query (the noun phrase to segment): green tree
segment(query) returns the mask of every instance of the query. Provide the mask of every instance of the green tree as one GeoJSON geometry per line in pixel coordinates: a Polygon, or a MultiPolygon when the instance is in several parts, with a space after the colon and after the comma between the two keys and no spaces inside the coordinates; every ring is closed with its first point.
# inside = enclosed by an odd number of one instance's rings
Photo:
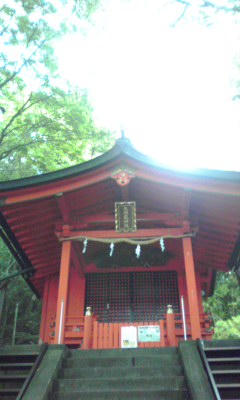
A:
{"type": "MultiPolygon", "coordinates": [[[[49,96],[43,93],[36,93],[31,95],[31,107],[24,109],[26,110],[13,121],[11,115],[8,117],[11,122],[9,126],[8,119],[5,120],[5,128],[6,136],[0,148],[0,175],[2,179],[12,179],[52,171],[85,161],[100,154],[111,146],[113,142],[113,138],[110,132],[99,129],[94,122],[92,115],[92,108],[89,102],[86,94],[82,94],[75,90],[64,91],[56,88],[52,89],[52,95],[49,96]]],[[[18,107],[16,99],[13,104],[18,107]]]]}
{"type": "MultiPolygon", "coordinates": [[[[200,1],[190,0],[175,0],[174,4],[177,17],[172,25],[174,26],[181,21],[189,18],[193,18],[200,22],[211,24],[215,22],[219,18],[227,16],[233,17],[234,21],[240,14],[240,4],[238,0],[209,1],[205,0],[200,1]]],[[[167,2],[172,8],[173,2],[167,2]]]]}
{"type": "Polygon", "coordinates": [[[212,314],[215,327],[215,332],[214,339],[220,339],[233,338],[240,337],[239,311],[240,307],[240,289],[239,285],[238,280],[234,272],[227,273],[219,273],[217,277],[216,288],[213,296],[207,299],[204,306],[206,312],[208,312],[212,314]]]}
{"type": "MultiPolygon", "coordinates": [[[[3,310],[1,318],[0,333],[0,344],[11,344],[12,342],[14,319],[17,302],[18,304],[18,315],[17,322],[15,343],[37,343],[39,334],[41,302],[30,290],[23,278],[21,276],[10,279],[4,282],[6,286],[6,290],[4,299],[3,310]]],[[[16,262],[2,241],[0,241],[0,254],[1,258],[0,279],[8,276],[17,271],[17,264],[16,262]]]]}
{"type": "Polygon", "coordinates": [[[240,317],[239,315],[226,320],[219,320],[216,322],[214,331],[215,331],[214,335],[214,339],[240,339],[240,317]]]}
{"type": "Polygon", "coordinates": [[[92,116],[92,110],[86,94],[69,87],[66,83],[60,82],[57,72],[57,65],[52,44],[68,31],[74,31],[81,18],[87,18],[92,10],[97,7],[98,2],[93,0],[64,2],[60,0],[56,2],[44,0],[12,0],[0,7],[0,43],[1,47],[0,60],[0,111],[2,118],[0,125],[0,175],[2,179],[11,179],[41,173],[75,164],[94,156],[110,146],[111,142],[110,133],[97,128],[92,116]]]}

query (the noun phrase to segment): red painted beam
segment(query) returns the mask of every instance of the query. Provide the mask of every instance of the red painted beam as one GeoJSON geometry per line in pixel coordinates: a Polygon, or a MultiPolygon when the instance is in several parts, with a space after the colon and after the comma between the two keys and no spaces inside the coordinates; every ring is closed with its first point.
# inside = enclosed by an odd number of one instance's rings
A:
{"type": "Polygon", "coordinates": [[[59,252],[60,246],[55,246],[56,242],[55,241],[53,242],[44,243],[44,246],[41,244],[34,243],[31,247],[24,247],[24,251],[30,256],[34,257],[35,255],[38,256],[38,255],[43,253],[46,254],[50,249],[52,253],[53,248],[55,253],[59,252]]]}
{"type": "Polygon", "coordinates": [[[32,215],[26,214],[21,218],[16,217],[15,222],[9,219],[7,220],[9,225],[12,226],[13,226],[14,231],[15,231],[20,228],[20,229],[26,227],[26,226],[30,226],[30,227],[35,224],[41,223],[47,221],[50,225],[52,222],[52,220],[56,218],[56,213],[50,213],[45,211],[45,213],[37,215],[32,215]]]}
{"type": "MultiPolygon", "coordinates": [[[[153,222],[151,221],[158,222],[165,222],[169,223],[169,222],[177,220],[179,223],[182,221],[182,217],[181,217],[176,213],[161,213],[154,212],[150,213],[137,213],[137,222],[153,222]]],[[[105,214],[101,214],[99,215],[92,215],[79,217],[79,221],[74,222],[74,227],[77,227],[78,225],[83,223],[88,224],[111,223],[115,224],[115,216],[113,215],[105,214]]]]}
{"type": "Polygon", "coordinates": [[[42,212],[47,209],[52,211],[56,210],[56,206],[54,201],[50,198],[51,199],[41,199],[41,201],[35,201],[31,204],[27,203],[24,203],[14,204],[6,208],[5,207],[3,212],[6,217],[8,218],[21,217],[21,216],[26,214],[27,213],[32,213],[33,215],[37,212],[41,213],[42,212]]]}
{"type": "Polygon", "coordinates": [[[157,229],[140,229],[135,232],[121,233],[114,231],[116,230],[112,230],[84,231],[86,230],[80,231],[70,231],[68,237],[71,238],[85,237],[90,238],[110,238],[108,239],[115,238],[151,238],[158,237],[183,236],[184,234],[191,233],[188,229],[184,228],[159,228],[157,229]]]}
{"type": "Polygon", "coordinates": [[[232,251],[233,248],[235,244],[235,242],[230,242],[226,241],[225,243],[217,240],[209,240],[202,238],[204,237],[199,237],[195,247],[195,242],[194,244],[194,248],[200,246],[201,246],[204,248],[208,249],[208,248],[212,250],[217,251],[220,247],[226,251],[232,251]]]}
{"type": "Polygon", "coordinates": [[[17,238],[21,244],[22,246],[25,242],[27,244],[33,240],[33,239],[37,241],[41,240],[43,243],[45,238],[47,243],[48,236],[54,233],[50,231],[45,231],[43,232],[32,232],[29,234],[19,234],[18,233],[17,238]]]}
{"type": "Polygon", "coordinates": [[[199,256],[197,253],[194,258],[195,258],[196,261],[200,261],[203,265],[211,263],[213,265],[220,265],[225,266],[227,264],[228,258],[222,259],[216,258],[204,257],[206,258],[199,256]]]}
{"type": "Polygon", "coordinates": [[[25,251],[27,252],[31,252],[32,250],[37,251],[42,251],[44,245],[44,250],[46,245],[46,248],[50,248],[54,247],[56,248],[60,248],[60,245],[54,234],[52,237],[46,236],[46,240],[36,241],[33,243],[34,242],[29,242],[27,245],[23,246],[25,251]]]}
{"type": "Polygon", "coordinates": [[[29,257],[31,262],[34,264],[37,264],[42,262],[46,260],[49,262],[53,261],[59,258],[59,252],[54,252],[56,253],[50,253],[52,254],[48,255],[45,253],[39,254],[38,256],[34,257],[29,257]]]}
{"type": "Polygon", "coordinates": [[[225,233],[225,234],[221,232],[221,233],[208,232],[205,230],[200,229],[198,232],[199,236],[204,236],[204,238],[212,240],[216,240],[215,239],[219,242],[234,241],[236,240],[237,234],[231,234],[225,233]]]}
{"type": "Polygon", "coordinates": [[[44,261],[40,263],[40,262],[35,265],[36,268],[39,269],[43,268],[45,267],[50,268],[51,265],[54,266],[59,264],[60,257],[57,257],[53,264],[52,262],[47,260],[47,258],[45,262],[44,261]]]}
{"type": "Polygon", "coordinates": [[[50,230],[51,233],[52,228],[51,223],[48,222],[50,221],[42,221],[40,220],[33,225],[25,225],[25,226],[21,228],[15,229],[15,227],[12,227],[12,229],[17,237],[19,237],[18,235],[33,234],[39,234],[41,231],[41,235],[43,233],[42,230],[44,230],[45,234],[47,230],[50,230]]]}
{"type": "Polygon", "coordinates": [[[198,258],[202,260],[213,261],[218,261],[222,263],[222,262],[226,264],[228,261],[230,257],[230,255],[226,253],[227,254],[220,254],[219,256],[211,255],[207,255],[207,253],[198,252],[198,251],[194,249],[194,254],[195,258],[198,258]]]}
{"type": "Polygon", "coordinates": [[[202,261],[202,260],[195,256],[194,258],[196,262],[197,262],[201,265],[206,268],[214,269],[224,271],[228,270],[227,266],[225,265],[227,264],[221,264],[216,262],[216,263],[209,261],[205,261],[207,262],[202,261]]]}
{"type": "Polygon", "coordinates": [[[58,267],[54,268],[50,268],[44,272],[43,273],[40,269],[37,273],[36,271],[35,278],[35,280],[41,280],[47,277],[53,275],[57,275],[55,274],[59,273],[60,268],[58,267]]]}
{"type": "Polygon", "coordinates": [[[34,200],[38,199],[45,198],[55,195],[59,193],[63,193],[68,192],[95,184],[104,180],[110,178],[110,174],[108,170],[100,172],[97,174],[86,175],[81,177],[81,179],[77,179],[70,181],[58,182],[57,185],[55,181],[53,185],[48,184],[46,188],[41,187],[41,189],[38,187],[30,190],[28,189],[25,190],[25,193],[14,194],[4,199],[5,204],[16,204],[34,200]]]}
{"type": "Polygon", "coordinates": [[[229,256],[231,255],[231,251],[230,250],[226,251],[220,247],[215,249],[215,250],[210,249],[202,246],[194,246],[194,253],[195,255],[195,251],[196,252],[203,255],[215,256],[216,255],[221,257],[227,254],[229,256]]]}

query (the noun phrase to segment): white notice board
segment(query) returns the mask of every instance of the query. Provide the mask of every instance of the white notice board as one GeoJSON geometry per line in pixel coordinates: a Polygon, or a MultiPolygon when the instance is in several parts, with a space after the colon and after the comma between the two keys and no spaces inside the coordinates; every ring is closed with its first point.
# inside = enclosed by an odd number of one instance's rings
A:
{"type": "Polygon", "coordinates": [[[160,327],[156,325],[151,325],[153,326],[138,326],[138,342],[160,342],[160,327]]]}
{"type": "Polygon", "coordinates": [[[131,326],[125,326],[121,327],[121,348],[136,348],[138,347],[137,338],[137,327],[131,326]]]}

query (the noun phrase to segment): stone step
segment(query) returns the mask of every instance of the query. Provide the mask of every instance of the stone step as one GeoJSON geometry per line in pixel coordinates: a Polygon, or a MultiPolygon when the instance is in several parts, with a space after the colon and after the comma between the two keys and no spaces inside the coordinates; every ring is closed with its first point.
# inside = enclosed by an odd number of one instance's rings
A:
{"type": "Polygon", "coordinates": [[[133,366],[142,367],[146,366],[157,367],[168,365],[179,365],[179,359],[178,355],[172,354],[168,355],[163,355],[158,357],[156,356],[139,356],[127,358],[121,357],[113,357],[107,358],[109,357],[99,358],[86,358],[82,359],[69,357],[64,362],[64,368],[75,368],[98,367],[113,367],[117,366],[122,367],[129,367],[133,366]]]}
{"type": "Polygon", "coordinates": [[[0,363],[0,370],[2,369],[6,370],[15,369],[28,369],[32,368],[32,367],[34,363],[32,362],[13,362],[9,363],[5,362],[7,363],[0,363]]]}
{"type": "Polygon", "coordinates": [[[213,372],[220,370],[224,370],[226,371],[230,370],[234,370],[236,369],[240,371],[240,362],[227,362],[221,361],[216,363],[212,362],[210,365],[212,372],[213,372]]]}
{"type": "Polygon", "coordinates": [[[218,340],[202,341],[204,349],[205,350],[211,348],[228,348],[235,347],[239,348],[240,346],[240,340],[238,339],[232,339],[228,340],[218,340]]]}
{"type": "Polygon", "coordinates": [[[40,346],[38,345],[20,345],[22,346],[17,345],[13,346],[9,345],[5,345],[1,351],[0,357],[3,356],[26,356],[33,355],[37,356],[38,355],[40,350],[40,346]]]}
{"type": "Polygon", "coordinates": [[[158,368],[148,367],[128,367],[130,368],[122,367],[106,367],[84,368],[66,368],[62,369],[60,373],[59,378],[71,379],[72,378],[84,378],[113,377],[137,377],[156,376],[160,377],[165,376],[179,376],[183,375],[183,371],[180,365],[167,365],[165,366],[159,366],[158,368]]]}
{"type": "MultiPolygon", "coordinates": [[[[188,400],[187,390],[174,390],[148,389],[147,391],[137,390],[124,390],[98,391],[73,391],[65,393],[53,393],[50,395],[48,400],[188,400]]],[[[206,398],[202,400],[207,400],[206,398]]]]}
{"type": "Polygon", "coordinates": [[[54,391],[62,392],[83,391],[88,391],[97,390],[100,392],[104,390],[109,390],[107,391],[116,390],[122,390],[126,389],[130,390],[141,390],[145,391],[151,389],[157,389],[166,390],[175,389],[181,390],[185,389],[185,382],[184,377],[180,376],[165,376],[165,377],[125,378],[97,378],[93,380],[92,378],[70,379],[61,379],[56,382],[55,385],[54,391]]]}
{"type": "Polygon", "coordinates": [[[24,375],[17,374],[13,375],[3,374],[4,375],[0,375],[0,382],[6,382],[19,381],[23,381],[25,380],[27,376],[26,374],[24,375]]]}
{"type": "Polygon", "coordinates": [[[151,356],[174,355],[178,355],[178,349],[175,347],[171,347],[167,348],[149,348],[127,349],[123,349],[101,350],[71,350],[69,356],[73,358],[101,358],[120,357],[127,358],[125,357],[147,356],[151,356]]]}

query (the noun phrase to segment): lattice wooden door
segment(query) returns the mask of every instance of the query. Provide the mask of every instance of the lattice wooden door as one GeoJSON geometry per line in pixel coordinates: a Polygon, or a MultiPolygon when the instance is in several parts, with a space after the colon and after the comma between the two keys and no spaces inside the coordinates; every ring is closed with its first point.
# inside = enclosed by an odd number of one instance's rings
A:
{"type": "Polygon", "coordinates": [[[91,306],[95,315],[99,316],[99,322],[127,322],[150,321],[159,321],[166,313],[167,305],[171,304],[175,313],[180,313],[177,273],[174,271],[166,272],[144,272],[93,274],[87,274],[86,281],[86,295],[85,306],[91,306]]]}

